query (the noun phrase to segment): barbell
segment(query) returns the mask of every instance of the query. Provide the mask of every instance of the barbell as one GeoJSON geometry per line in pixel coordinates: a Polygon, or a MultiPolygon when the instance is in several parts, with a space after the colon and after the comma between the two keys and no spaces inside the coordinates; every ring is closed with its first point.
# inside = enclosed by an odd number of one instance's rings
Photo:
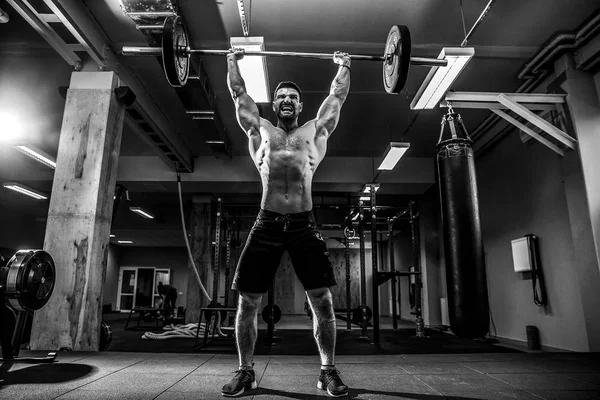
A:
{"type": "MultiPolygon", "coordinates": [[[[189,38],[181,16],[168,16],[162,26],[144,26],[143,29],[162,29],[162,47],[145,47],[123,46],[122,54],[128,56],[162,56],[164,70],[168,82],[174,87],[180,87],[185,85],[189,76],[189,57],[194,54],[207,55],[229,55],[229,50],[193,49],[189,47],[189,38]]],[[[390,94],[397,94],[403,89],[407,79],[410,65],[447,67],[447,60],[427,58],[411,57],[411,40],[409,28],[403,25],[393,25],[387,37],[383,56],[361,55],[350,55],[351,60],[372,61],[378,61],[383,62],[383,82],[386,92],[390,94]]],[[[326,53],[288,52],[276,51],[261,51],[245,50],[244,54],[249,56],[286,57],[324,59],[332,60],[333,54],[326,53]]]]}

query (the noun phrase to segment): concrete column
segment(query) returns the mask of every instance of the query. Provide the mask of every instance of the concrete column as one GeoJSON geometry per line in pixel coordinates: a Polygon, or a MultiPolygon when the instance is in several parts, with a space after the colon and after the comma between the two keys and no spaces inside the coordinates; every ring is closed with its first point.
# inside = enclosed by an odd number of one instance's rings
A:
{"type": "Polygon", "coordinates": [[[437,185],[427,191],[419,203],[419,214],[421,265],[423,285],[422,293],[423,309],[423,318],[426,326],[434,326],[442,324],[442,312],[440,302],[440,298],[446,296],[441,285],[445,283],[445,268],[443,268],[444,259],[439,255],[444,253],[440,246],[441,242],[443,246],[443,239],[439,233],[441,229],[438,218],[440,212],[439,197],[439,191],[437,185]]]}
{"type": "MultiPolygon", "coordinates": [[[[575,70],[567,70],[564,74],[565,80],[561,87],[568,93],[567,102],[568,109],[578,143],[577,151],[568,151],[564,156],[565,190],[571,227],[571,233],[575,252],[572,269],[579,284],[585,322],[589,351],[594,352],[600,351],[600,270],[600,181],[597,176],[600,169],[600,107],[593,77],[591,74],[575,70]]],[[[568,299],[557,299],[557,301],[568,301],[568,299]]]]}
{"type": "Polygon", "coordinates": [[[30,344],[33,350],[52,350],[67,349],[79,351],[98,351],[103,287],[106,271],[113,200],[124,117],[124,106],[118,102],[114,93],[118,80],[114,72],[73,72],[65,107],[45,236],[44,248],[54,259],[57,271],[56,284],[51,299],[45,307],[35,312],[30,344]]]}
{"type": "MultiPolygon", "coordinates": [[[[209,196],[195,196],[194,201],[190,233],[191,233],[190,244],[195,267],[198,271],[203,284],[211,297],[213,290],[213,274],[212,267],[213,249],[212,242],[214,238],[213,229],[213,217],[212,219],[213,208],[209,196]]],[[[195,274],[193,270],[194,266],[191,262],[188,262],[189,267],[186,306],[186,323],[197,323],[200,312],[200,308],[206,306],[209,302],[203,295],[195,274]]]]}

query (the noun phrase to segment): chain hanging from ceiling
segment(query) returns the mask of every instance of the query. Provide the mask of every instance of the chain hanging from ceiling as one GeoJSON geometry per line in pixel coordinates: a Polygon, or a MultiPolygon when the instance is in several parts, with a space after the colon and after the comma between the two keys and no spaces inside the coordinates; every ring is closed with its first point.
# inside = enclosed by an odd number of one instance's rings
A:
{"type": "MultiPolygon", "coordinates": [[[[250,15],[248,12],[248,17],[246,16],[246,12],[244,2],[244,0],[237,0],[239,14],[243,32],[243,34],[245,37],[249,36],[250,20],[250,15]]],[[[251,10],[251,0],[250,0],[250,4],[249,11],[251,10]]]]}

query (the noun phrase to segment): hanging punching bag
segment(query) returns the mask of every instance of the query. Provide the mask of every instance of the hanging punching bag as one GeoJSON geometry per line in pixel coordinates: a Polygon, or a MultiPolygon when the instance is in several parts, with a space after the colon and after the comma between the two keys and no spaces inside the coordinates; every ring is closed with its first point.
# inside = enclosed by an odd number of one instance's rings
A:
{"type": "Polygon", "coordinates": [[[460,116],[450,108],[448,114],[444,116],[440,137],[437,147],[437,161],[444,242],[449,315],[451,329],[456,336],[466,338],[480,338],[487,334],[489,327],[489,310],[482,236],[479,210],[474,157],[472,143],[460,116]],[[448,125],[450,129],[450,138],[444,138],[444,129],[448,125]]]}

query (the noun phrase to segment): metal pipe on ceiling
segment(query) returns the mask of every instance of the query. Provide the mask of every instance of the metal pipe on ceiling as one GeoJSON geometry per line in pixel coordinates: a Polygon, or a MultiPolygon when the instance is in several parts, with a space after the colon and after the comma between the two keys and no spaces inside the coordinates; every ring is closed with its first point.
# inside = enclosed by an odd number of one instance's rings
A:
{"type": "MultiPolygon", "coordinates": [[[[600,11],[587,21],[574,32],[568,33],[560,33],[556,35],[544,45],[532,59],[528,61],[518,75],[518,79],[524,79],[525,81],[514,93],[528,93],[532,91],[549,75],[549,71],[540,68],[549,62],[553,59],[561,52],[571,49],[575,49],[577,45],[584,43],[599,29],[600,19],[600,11]]],[[[477,141],[477,137],[487,130],[490,129],[502,119],[495,114],[491,113],[484,121],[471,132],[471,138],[477,141]]],[[[500,140],[503,135],[496,135],[494,142],[500,140]]]]}
{"type": "Polygon", "coordinates": [[[600,22],[600,11],[597,14],[587,21],[575,31],[567,33],[560,33],[556,35],[540,49],[538,53],[528,62],[525,65],[518,75],[518,79],[530,79],[532,75],[536,75],[543,66],[557,57],[557,55],[566,50],[575,50],[580,46],[589,40],[589,39],[598,29],[600,22]]]}

